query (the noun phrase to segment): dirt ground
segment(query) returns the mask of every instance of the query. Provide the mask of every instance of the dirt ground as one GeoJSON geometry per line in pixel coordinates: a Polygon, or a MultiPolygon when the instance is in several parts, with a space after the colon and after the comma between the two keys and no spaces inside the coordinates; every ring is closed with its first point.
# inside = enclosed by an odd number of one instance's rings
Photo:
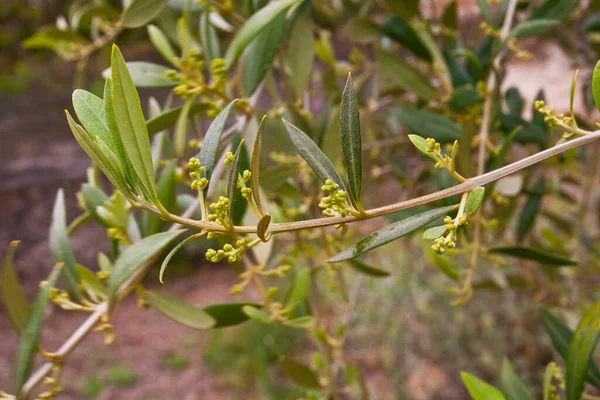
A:
{"type": "MultiPolygon", "coordinates": [[[[11,240],[22,239],[17,259],[18,273],[30,294],[34,292],[39,281],[45,277],[53,262],[47,244],[47,234],[51,210],[57,187],[64,187],[70,218],[76,216],[74,195],[85,175],[89,161],[73,139],[66,126],[62,109],[70,107],[70,80],[72,66],[55,66],[44,73],[65,84],[35,87],[33,91],[17,96],[0,95],[2,110],[0,117],[0,258],[4,257],[4,249],[11,240]]],[[[186,400],[239,398],[240,393],[224,384],[201,362],[208,336],[202,332],[198,333],[171,322],[154,311],[145,311],[138,308],[135,298],[131,297],[119,305],[112,319],[117,339],[107,351],[101,334],[92,334],[70,356],[64,372],[66,391],[62,399],[82,399],[82,377],[106,375],[110,365],[125,361],[134,367],[141,379],[133,386],[107,386],[97,399],[179,399],[186,400]],[[185,352],[190,362],[189,367],[178,371],[165,367],[165,354],[185,352]],[[185,346],[185,338],[193,338],[194,346],[185,346]]],[[[530,101],[540,88],[544,88],[549,101],[559,109],[567,109],[572,69],[571,62],[557,46],[545,45],[538,49],[535,62],[530,63],[518,62],[510,70],[504,87],[518,85],[523,95],[530,101]]],[[[230,301],[229,289],[236,281],[236,275],[226,266],[207,266],[200,263],[192,274],[155,289],[179,294],[192,303],[202,305],[230,301]]],[[[18,339],[8,324],[4,311],[0,307],[0,387],[10,389],[15,355],[18,339]]],[[[79,316],[54,309],[50,312],[44,338],[44,349],[56,349],[83,319],[79,316]]],[[[442,387],[447,384],[447,376],[426,359],[408,375],[407,383],[415,399],[424,399],[423,387],[424,381],[435,382],[442,387]]],[[[84,228],[72,240],[79,263],[95,267],[95,251],[90,251],[90,243],[102,242],[104,233],[98,229],[84,228]]],[[[374,372],[368,384],[374,388],[385,386],[385,378],[374,372]]]]}

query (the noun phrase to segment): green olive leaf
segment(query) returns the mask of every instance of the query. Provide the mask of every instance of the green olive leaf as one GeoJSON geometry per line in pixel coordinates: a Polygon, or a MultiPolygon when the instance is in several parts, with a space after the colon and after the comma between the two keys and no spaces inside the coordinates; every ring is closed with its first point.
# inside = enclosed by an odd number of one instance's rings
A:
{"type": "Polygon", "coordinates": [[[287,19],[285,14],[281,13],[261,32],[251,41],[244,51],[243,62],[243,71],[244,93],[246,97],[250,97],[255,91],[271,68],[285,35],[286,31],[287,19]]]}
{"type": "Polygon", "coordinates": [[[580,2],[580,0],[545,0],[542,4],[532,12],[530,19],[548,19],[563,20],[572,12],[576,9],[580,2]]]}
{"type": "MultiPolygon", "coordinates": [[[[172,70],[168,67],[147,62],[135,61],[137,62],[127,62],[126,65],[135,86],[143,88],[170,87],[178,86],[179,82],[168,78],[165,72],[172,70]]],[[[107,78],[111,76],[111,69],[109,68],[102,72],[103,77],[107,78]]]]}
{"type": "Polygon", "coordinates": [[[432,250],[428,249],[426,253],[429,260],[435,264],[437,268],[449,278],[457,282],[461,281],[460,280],[460,266],[457,264],[447,256],[440,255],[434,254],[432,250]]]}
{"type": "Polygon", "coordinates": [[[255,37],[271,24],[276,17],[294,5],[298,4],[305,0],[279,0],[281,1],[272,2],[267,5],[251,16],[237,32],[229,46],[224,56],[227,68],[231,70],[234,64],[242,53],[242,52],[255,37]]]}
{"type": "Polygon", "coordinates": [[[518,221],[517,230],[517,241],[521,243],[533,226],[541,208],[542,197],[545,191],[545,181],[543,177],[541,177],[534,187],[534,190],[526,202],[518,221]]]}
{"type": "Polygon", "coordinates": [[[235,206],[236,198],[236,192],[238,181],[238,177],[242,151],[244,144],[244,139],[241,139],[235,153],[233,162],[230,167],[227,190],[227,196],[230,201],[230,206],[228,210],[229,222],[234,226],[233,214],[233,210],[235,206]]]}
{"type": "Polygon", "coordinates": [[[364,238],[354,245],[346,249],[329,259],[328,262],[334,263],[349,260],[355,258],[376,248],[408,234],[457,208],[457,204],[452,206],[441,207],[415,215],[391,224],[383,228],[364,238]]]}
{"type": "Polygon", "coordinates": [[[141,265],[149,261],[158,254],[173,240],[178,236],[182,234],[185,230],[179,230],[160,233],[146,237],[124,250],[114,262],[108,286],[109,306],[113,305],[118,291],[121,285],[127,281],[141,265]]]}
{"type": "MultiPolygon", "coordinates": [[[[154,135],[167,129],[176,124],[177,121],[185,106],[178,107],[165,111],[159,115],[152,117],[146,121],[147,130],[149,135],[154,135]]],[[[188,118],[200,112],[208,110],[208,103],[194,103],[188,111],[188,118]]]]}
{"type": "Polygon", "coordinates": [[[376,278],[384,278],[390,276],[391,274],[390,272],[385,270],[374,267],[356,259],[350,260],[349,261],[350,266],[359,272],[370,276],[376,278]]]}
{"type": "Polygon", "coordinates": [[[506,398],[499,390],[469,373],[465,372],[461,372],[461,377],[469,393],[474,400],[507,400],[506,398]]]}
{"type": "Polygon", "coordinates": [[[59,189],[56,196],[52,216],[49,234],[49,242],[52,253],[57,263],[64,263],[64,270],[70,293],[80,299],[82,296],[79,286],[81,281],[77,269],[77,263],[70,244],[67,231],[65,202],[63,190],[59,189]]]}
{"type": "Polygon", "coordinates": [[[408,137],[415,147],[425,155],[437,162],[437,159],[433,153],[433,152],[428,151],[428,147],[426,139],[418,135],[413,134],[409,134],[408,137]]]}
{"type": "Polygon", "coordinates": [[[78,264],[77,266],[77,270],[81,280],[83,288],[92,301],[96,302],[100,302],[106,300],[107,296],[107,289],[104,283],[90,270],[82,265],[78,264]]]}
{"type": "Polygon", "coordinates": [[[306,299],[309,294],[311,281],[311,273],[309,268],[303,268],[295,277],[293,289],[287,302],[285,308],[288,313],[294,311],[296,307],[300,305],[306,299]]]}
{"type": "Polygon", "coordinates": [[[197,233],[199,234],[192,235],[186,238],[176,245],[168,254],[163,261],[159,273],[159,279],[160,283],[164,283],[164,274],[169,263],[172,258],[182,247],[190,241],[205,235],[204,233],[197,233]]]}
{"type": "Polygon", "coordinates": [[[216,29],[210,21],[210,14],[207,9],[202,15],[200,21],[200,36],[201,42],[203,46],[206,62],[210,65],[213,59],[220,58],[221,54],[221,50],[219,40],[216,29]]]}
{"type": "Polygon", "coordinates": [[[144,25],[151,21],[159,15],[168,3],[168,0],[132,0],[128,7],[123,11],[121,19],[124,27],[129,28],[136,28],[144,25]]]}
{"type": "Polygon", "coordinates": [[[192,305],[178,297],[163,293],[151,291],[146,291],[145,295],[152,306],[170,319],[180,324],[191,328],[200,329],[208,329],[213,327],[216,322],[211,316],[202,309],[192,305]]]}
{"type": "Polygon", "coordinates": [[[205,170],[202,176],[210,181],[215,163],[218,149],[225,123],[230,113],[232,108],[237,101],[238,100],[234,100],[226,106],[217,116],[213,121],[207,131],[199,154],[199,158],[202,166],[205,170]]]}
{"type": "Polygon", "coordinates": [[[175,125],[174,144],[175,150],[177,157],[182,157],[185,151],[187,143],[188,131],[188,126],[189,112],[191,108],[194,103],[194,98],[188,98],[181,112],[178,117],[175,125]]]}
{"type": "Polygon", "coordinates": [[[539,35],[546,32],[560,23],[560,20],[550,19],[537,19],[533,20],[526,21],[516,26],[511,32],[507,38],[513,38],[523,39],[539,35]]]}
{"type": "Polygon", "coordinates": [[[251,166],[252,190],[252,195],[256,206],[260,214],[265,215],[262,205],[260,193],[260,163],[262,144],[262,136],[263,124],[265,120],[266,114],[261,120],[256,136],[253,148],[251,166]]]}
{"type": "Polygon", "coordinates": [[[272,322],[269,315],[264,311],[258,308],[248,305],[242,306],[242,311],[246,316],[255,321],[264,324],[269,324],[272,322]]]}
{"type": "Polygon", "coordinates": [[[342,149],[349,183],[351,199],[356,206],[360,207],[362,192],[362,141],[361,137],[359,107],[356,93],[352,81],[351,76],[349,73],[345,88],[343,92],[341,106],[341,116],[340,121],[342,149]]]}
{"type": "Polygon", "coordinates": [[[596,65],[593,72],[592,85],[593,98],[597,108],[600,110],[600,60],[596,65]]]}
{"type": "Polygon", "coordinates": [[[553,266],[572,266],[577,265],[577,261],[573,260],[549,253],[544,250],[531,247],[513,246],[507,246],[505,247],[498,247],[489,249],[490,253],[502,254],[527,260],[536,261],[542,264],[553,266]]]}
{"type": "Polygon", "coordinates": [[[344,183],[333,165],[333,164],[315,143],[308,135],[295,126],[283,119],[284,125],[297,151],[313,170],[322,182],[324,182],[329,179],[338,185],[340,190],[346,190],[344,183]]]}
{"type": "Polygon", "coordinates": [[[310,12],[305,12],[298,17],[294,24],[290,37],[287,52],[287,58],[291,72],[289,78],[294,89],[297,98],[302,98],[302,95],[309,85],[312,72],[315,53],[315,40],[313,32],[313,24],[310,12]]]}
{"type": "Polygon", "coordinates": [[[143,189],[147,192],[151,200],[157,200],[153,163],[148,133],[138,94],[124,59],[118,47],[113,44],[111,60],[112,92],[112,102],[118,128],[128,157],[139,179],[143,189]]]}
{"type": "Polygon", "coordinates": [[[61,270],[61,264],[58,264],[51,272],[45,284],[39,293],[29,312],[27,322],[22,332],[21,339],[19,346],[16,366],[15,369],[16,382],[15,387],[15,395],[19,397],[26,379],[29,374],[38,346],[42,329],[45,311],[51,292],[55,285],[61,270]]]}
{"type": "Polygon", "coordinates": [[[509,361],[504,359],[501,369],[500,380],[500,387],[507,400],[533,400],[533,397],[523,382],[513,369],[509,361]]]}
{"type": "Polygon", "coordinates": [[[256,308],[260,308],[260,305],[253,303],[227,303],[223,304],[215,304],[204,308],[203,310],[211,316],[216,322],[213,328],[218,328],[236,325],[246,321],[250,318],[241,310],[246,306],[250,306],[256,308]]]}
{"type": "Polygon", "coordinates": [[[479,6],[481,13],[484,17],[488,23],[494,25],[494,19],[491,11],[490,6],[487,1],[488,0],[476,0],[479,6]]]}
{"type": "Polygon", "coordinates": [[[392,16],[386,19],[380,27],[382,32],[387,36],[395,41],[396,41],[406,48],[418,57],[428,62],[432,62],[433,60],[428,50],[410,24],[400,17],[392,16]]]}
{"type": "MultiPolygon", "coordinates": [[[[176,177],[177,164],[176,160],[170,160],[164,168],[158,181],[157,188],[158,199],[165,209],[169,211],[174,211],[176,207],[176,197],[177,175],[176,177]]],[[[165,221],[155,214],[149,214],[145,226],[145,235],[151,235],[160,232],[165,225],[165,221]]]]}
{"type": "MultiPolygon", "coordinates": [[[[562,323],[559,319],[546,309],[542,309],[541,314],[541,318],[544,329],[551,339],[553,347],[561,357],[565,360],[567,359],[569,347],[573,337],[573,333],[571,329],[562,323]]],[[[587,382],[597,387],[600,387],[600,370],[595,362],[592,360],[589,365],[589,369],[586,378],[587,382]]]]}
{"type": "Polygon", "coordinates": [[[265,242],[268,241],[269,237],[267,233],[271,220],[271,214],[268,213],[263,215],[263,216],[260,220],[257,225],[257,235],[261,240],[265,242]]]}
{"type": "Polygon", "coordinates": [[[13,262],[16,249],[20,241],[13,241],[10,245],[8,253],[3,263],[1,291],[2,289],[2,298],[9,321],[19,336],[25,327],[27,322],[27,318],[29,311],[29,304],[23,287],[15,271],[13,262]]]}
{"type": "Polygon", "coordinates": [[[392,110],[392,115],[396,118],[409,129],[418,135],[425,138],[432,138],[439,142],[450,143],[459,139],[462,133],[462,127],[452,120],[440,114],[425,110],[405,107],[397,107],[392,110]]]}
{"type": "Polygon", "coordinates": [[[468,196],[466,201],[465,210],[465,215],[469,216],[474,215],[478,211],[482,204],[484,199],[485,192],[485,188],[479,187],[473,190],[468,196]]]}
{"type": "Polygon", "coordinates": [[[102,206],[110,198],[99,187],[89,184],[82,185],[81,195],[85,208],[89,213],[92,217],[95,220],[103,225],[106,225],[104,221],[98,216],[97,207],[102,206]]]}
{"type": "Polygon", "coordinates": [[[439,97],[438,90],[433,86],[429,80],[420,70],[409,64],[401,57],[396,54],[382,50],[376,50],[376,56],[377,60],[380,64],[381,73],[380,80],[385,87],[389,86],[398,87],[409,92],[413,93],[424,100],[433,100],[439,97]]]}
{"type": "Polygon", "coordinates": [[[154,25],[148,25],[147,30],[150,39],[155,48],[159,51],[164,58],[172,64],[174,64],[177,56],[168,38],[161,29],[154,25]]]}
{"type": "Polygon", "coordinates": [[[423,234],[422,238],[426,240],[433,240],[438,238],[446,233],[447,229],[446,225],[442,225],[440,226],[432,227],[427,229],[423,234]]]}
{"type": "Polygon", "coordinates": [[[566,372],[565,376],[566,382],[566,394],[567,400],[579,400],[583,391],[585,382],[595,349],[600,338],[600,301],[584,313],[570,343],[566,360],[566,372]]]}
{"type": "Polygon", "coordinates": [[[309,389],[320,390],[321,388],[318,377],[308,366],[293,359],[288,357],[285,357],[280,360],[279,365],[284,375],[298,385],[309,389]]]}

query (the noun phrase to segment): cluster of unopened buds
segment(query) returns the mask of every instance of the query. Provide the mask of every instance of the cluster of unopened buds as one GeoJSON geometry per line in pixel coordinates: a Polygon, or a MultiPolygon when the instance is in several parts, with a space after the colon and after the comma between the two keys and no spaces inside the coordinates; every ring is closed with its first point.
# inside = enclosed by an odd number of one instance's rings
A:
{"type": "Polygon", "coordinates": [[[204,190],[207,186],[209,182],[207,178],[200,176],[205,172],[205,168],[201,166],[199,158],[191,157],[188,163],[188,168],[190,171],[189,175],[192,180],[191,187],[193,189],[204,190]]]}
{"type": "Polygon", "coordinates": [[[199,51],[192,49],[185,58],[176,58],[176,64],[179,70],[180,71],[172,70],[165,71],[165,76],[169,79],[175,82],[179,82],[179,85],[174,88],[174,92],[175,94],[184,98],[193,98],[205,89],[205,84],[203,72],[204,62],[199,51]]]}
{"type": "Polygon", "coordinates": [[[446,249],[453,249],[456,245],[457,236],[456,233],[459,227],[467,224],[468,222],[466,216],[461,216],[456,219],[452,219],[451,217],[447,216],[444,220],[445,227],[450,232],[446,235],[443,235],[435,239],[434,243],[431,247],[434,253],[440,255],[444,253],[446,249]]]}
{"type": "MultiPolygon", "coordinates": [[[[88,306],[83,305],[75,302],[71,299],[69,294],[67,291],[55,288],[53,288],[50,293],[50,300],[54,303],[60,307],[65,310],[90,311],[94,310],[88,306]]],[[[44,281],[40,283],[40,287],[44,287],[47,283],[44,281]]]]}
{"type": "Polygon", "coordinates": [[[534,104],[536,111],[537,111],[545,116],[544,121],[553,126],[561,125],[563,123],[569,125],[573,125],[573,120],[570,116],[566,116],[563,114],[555,114],[555,107],[550,107],[542,100],[536,100],[534,104]]]}
{"type": "Polygon", "coordinates": [[[519,59],[525,61],[529,61],[533,59],[533,54],[530,52],[526,50],[520,49],[518,46],[518,38],[514,37],[507,40],[507,46],[510,51],[519,59]]]}
{"type": "Polygon", "coordinates": [[[447,155],[443,155],[441,152],[441,146],[435,139],[429,138],[426,139],[427,145],[427,151],[433,153],[437,160],[436,165],[435,163],[435,168],[446,168],[450,167],[452,162],[451,158],[447,155]]]}
{"type": "Polygon", "coordinates": [[[249,170],[245,170],[241,175],[241,179],[238,180],[238,182],[237,187],[240,188],[242,197],[248,200],[249,199],[252,192],[252,189],[246,186],[246,183],[250,180],[251,176],[251,172],[249,170]]]}
{"type": "Polygon", "coordinates": [[[213,222],[219,221],[225,227],[227,219],[229,209],[231,206],[231,202],[229,198],[220,195],[218,202],[210,204],[209,207],[213,213],[208,215],[208,221],[213,222]]]}
{"type": "Polygon", "coordinates": [[[207,260],[216,264],[226,258],[229,263],[235,263],[241,261],[242,255],[249,249],[248,242],[244,239],[240,239],[235,242],[237,248],[230,244],[225,244],[222,249],[216,250],[212,249],[208,249],[205,255],[207,260]]]}
{"type": "Polygon", "coordinates": [[[336,216],[345,217],[350,214],[350,210],[348,208],[346,191],[339,189],[339,185],[332,181],[331,179],[327,179],[325,183],[320,189],[329,194],[329,196],[323,197],[318,205],[323,211],[323,215],[330,217],[336,216]]]}

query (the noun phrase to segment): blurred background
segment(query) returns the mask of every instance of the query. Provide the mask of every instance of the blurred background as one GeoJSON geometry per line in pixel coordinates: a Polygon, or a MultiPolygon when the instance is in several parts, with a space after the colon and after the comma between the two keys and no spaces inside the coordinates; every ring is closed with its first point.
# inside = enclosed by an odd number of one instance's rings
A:
{"type": "MultiPolygon", "coordinates": [[[[465,307],[451,307],[452,297],[446,293],[448,282],[422,255],[420,238],[398,241],[381,250],[382,267],[394,272],[386,279],[367,279],[358,297],[349,340],[350,357],[360,366],[375,399],[462,399],[467,397],[458,373],[462,369],[494,382],[502,357],[508,357],[530,387],[539,387],[544,366],[554,358],[548,339],[542,331],[531,293],[481,291],[465,307]]],[[[54,263],[46,241],[55,191],[64,187],[69,220],[78,214],[75,194],[79,189],[90,162],[70,133],[62,110],[71,108],[71,92],[76,85],[93,91],[102,87],[101,71],[109,66],[109,55],[104,49],[94,56],[82,76],[74,64],[62,62],[49,52],[24,50],[20,42],[42,26],[55,21],[68,2],[56,0],[3,0],[0,4],[0,257],[11,240],[22,240],[16,260],[17,272],[31,295],[54,263]]],[[[101,334],[91,335],[72,355],[65,371],[65,399],[178,399],[297,398],[302,392],[280,376],[275,366],[278,353],[302,353],[306,339],[293,329],[251,323],[224,330],[199,333],[172,323],[154,311],[141,310],[132,296],[119,307],[113,318],[116,339],[107,352],[101,334]]],[[[544,88],[547,102],[563,112],[568,106],[570,80],[574,72],[568,57],[554,42],[525,42],[525,47],[535,55],[533,62],[513,61],[504,87],[518,86],[529,105],[539,90],[544,88]]],[[[232,268],[208,265],[197,251],[167,284],[165,290],[175,292],[196,305],[233,301],[228,289],[238,281],[232,268]]],[[[0,387],[9,388],[18,340],[0,307],[0,387]]],[[[53,308],[45,331],[44,348],[55,349],[85,317],[53,308]]],[[[78,261],[85,265],[95,266],[95,255],[105,242],[105,232],[91,224],[80,230],[72,242],[78,261]]],[[[161,62],[141,31],[130,32],[118,40],[126,59],[161,62]]],[[[475,0],[458,1],[463,30],[478,26],[475,0]]],[[[165,96],[166,91],[141,89],[142,105],[150,95],[165,96]]],[[[149,278],[149,286],[160,287],[155,278],[149,278]]]]}

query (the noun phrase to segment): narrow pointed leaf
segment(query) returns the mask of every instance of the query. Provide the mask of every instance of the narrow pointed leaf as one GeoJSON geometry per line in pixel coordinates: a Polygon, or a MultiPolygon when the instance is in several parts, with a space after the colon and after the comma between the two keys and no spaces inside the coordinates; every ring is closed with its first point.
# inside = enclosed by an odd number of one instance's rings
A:
{"type": "Polygon", "coordinates": [[[299,3],[304,0],[282,0],[270,3],[251,16],[237,32],[229,46],[224,56],[227,68],[231,70],[234,64],[250,42],[261,32],[280,14],[292,6],[299,3]]]}
{"type": "Polygon", "coordinates": [[[362,142],[361,138],[359,109],[357,97],[350,75],[349,75],[343,92],[341,106],[341,117],[340,122],[342,147],[350,190],[350,195],[352,200],[355,205],[360,205],[362,190],[362,142]]]}
{"type": "Polygon", "coordinates": [[[585,382],[595,349],[600,338],[600,302],[589,309],[582,317],[569,346],[566,362],[566,394],[567,400],[579,400],[583,391],[585,382]]]}
{"type": "MultiPolygon", "coordinates": [[[[551,339],[553,347],[561,357],[565,360],[567,359],[569,347],[573,337],[573,331],[565,325],[555,316],[547,310],[543,309],[541,313],[542,322],[544,329],[551,339]]],[[[588,373],[586,379],[588,383],[600,388],[600,370],[595,362],[592,360],[590,363],[588,373]]]]}
{"type": "Polygon", "coordinates": [[[311,281],[311,276],[309,268],[303,268],[298,274],[295,278],[292,292],[286,304],[286,309],[290,312],[292,311],[306,299],[309,293],[311,281]]]}
{"type": "Polygon", "coordinates": [[[186,244],[190,241],[200,237],[204,236],[204,233],[200,233],[198,234],[192,235],[184,239],[171,250],[162,262],[159,274],[159,282],[164,283],[163,277],[167,267],[170,261],[175,254],[186,244]]]}
{"type": "Polygon", "coordinates": [[[327,261],[330,262],[339,262],[355,258],[376,248],[408,234],[427,224],[457,208],[457,205],[438,208],[413,216],[407,218],[391,224],[383,228],[364,238],[354,245],[339,253],[327,261]]]}
{"type": "Polygon", "coordinates": [[[117,125],[128,157],[143,187],[154,201],[157,197],[154,184],[155,180],[150,144],[147,129],[138,94],[124,59],[118,47],[113,45],[111,60],[112,91],[113,105],[117,125]]]}
{"type": "Polygon", "coordinates": [[[123,12],[121,19],[124,27],[129,28],[136,28],[144,25],[151,21],[159,15],[168,3],[168,0],[132,0],[128,7],[123,12]]]}
{"type": "Polygon", "coordinates": [[[469,393],[474,400],[506,400],[506,398],[499,390],[469,373],[465,372],[461,372],[461,377],[469,393]]]}
{"type": "Polygon", "coordinates": [[[205,170],[202,176],[210,181],[216,160],[216,157],[224,126],[233,106],[238,100],[234,100],[223,109],[212,122],[205,135],[201,150],[200,149],[199,157],[201,164],[205,169],[205,170]]]}
{"type": "Polygon", "coordinates": [[[516,37],[514,38],[523,39],[539,35],[546,32],[560,23],[560,20],[550,19],[538,19],[526,21],[516,26],[510,33],[509,38],[516,37]]]}
{"type": "Polygon", "coordinates": [[[345,186],[341,178],[332,163],[316,144],[302,131],[284,119],[283,121],[287,131],[294,145],[298,152],[309,165],[322,182],[324,182],[328,179],[330,179],[338,185],[340,190],[345,190],[345,186]]]}
{"type": "Polygon", "coordinates": [[[106,294],[107,289],[105,285],[92,271],[87,268],[83,266],[78,264],[77,266],[77,270],[80,276],[82,284],[84,290],[87,294],[93,301],[98,302],[105,300],[107,293],[106,294]]]}
{"type": "Polygon", "coordinates": [[[352,268],[361,273],[377,278],[382,278],[387,277],[391,275],[391,273],[385,270],[374,267],[363,262],[359,260],[355,259],[348,261],[352,268]]]}
{"type": "Polygon", "coordinates": [[[171,241],[184,232],[184,230],[179,230],[160,233],[146,237],[128,248],[115,260],[109,282],[109,306],[113,303],[120,286],[127,281],[140,266],[149,261],[155,256],[159,254],[171,241]]]}
{"type": "Polygon", "coordinates": [[[534,10],[530,18],[531,19],[551,19],[562,20],[566,18],[571,12],[575,10],[579,4],[581,0],[544,0],[540,6],[534,10]]]}
{"type": "Polygon", "coordinates": [[[490,249],[489,252],[492,253],[502,254],[527,260],[535,261],[546,265],[555,266],[572,266],[577,265],[577,261],[572,260],[561,256],[546,252],[545,250],[531,247],[511,246],[507,246],[505,247],[499,247],[490,249]]]}
{"type": "Polygon", "coordinates": [[[164,58],[172,64],[174,63],[177,56],[174,50],[169,41],[168,37],[163,33],[161,29],[154,25],[148,25],[147,30],[150,39],[154,46],[161,54],[164,58]]]}
{"type": "Polygon", "coordinates": [[[216,58],[220,58],[221,52],[219,40],[216,29],[210,21],[210,13],[205,11],[202,15],[200,21],[200,37],[203,47],[207,61],[210,64],[211,61],[216,58]]]}
{"type": "Polygon", "coordinates": [[[423,239],[428,240],[433,240],[438,238],[443,235],[444,235],[448,228],[444,225],[433,227],[427,229],[423,234],[423,239]]]}
{"type": "Polygon", "coordinates": [[[523,382],[513,369],[509,361],[505,359],[502,364],[500,379],[500,386],[502,391],[506,397],[507,400],[533,400],[533,397],[523,382]]]}
{"type": "Polygon", "coordinates": [[[97,207],[101,206],[110,199],[101,189],[93,185],[89,184],[83,184],[82,187],[81,194],[85,208],[95,220],[104,225],[105,223],[98,215],[97,211],[97,207]]]}
{"type": "Polygon", "coordinates": [[[57,265],[50,274],[45,285],[40,291],[36,299],[29,312],[27,323],[22,333],[18,351],[17,362],[15,369],[16,382],[15,389],[15,394],[17,397],[21,394],[22,388],[29,374],[38,346],[42,329],[46,306],[51,292],[55,285],[57,279],[61,270],[60,265],[57,265]]]}
{"type": "Polygon", "coordinates": [[[177,119],[175,126],[174,144],[175,150],[177,157],[183,157],[187,144],[189,111],[194,103],[194,99],[190,97],[186,102],[182,110],[177,119]]]}
{"type": "Polygon", "coordinates": [[[3,263],[1,292],[2,290],[2,298],[7,315],[10,322],[18,335],[20,335],[25,327],[27,322],[27,316],[29,312],[29,307],[26,295],[22,285],[15,271],[13,262],[16,249],[20,241],[13,241],[10,245],[8,253],[3,263]]]}
{"type": "Polygon", "coordinates": [[[394,88],[399,88],[416,95],[423,100],[433,100],[439,98],[439,92],[431,83],[428,77],[423,74],[420,70],[409,64],[399,55],[383,50],[378,50],[375,55],[380,66],[380,82],[386,87],[391,86],[394,88]]]}
{"type": "Polygon", "coordinates": [[[468,195],[465,207],[465,215],[470,216],[474,214],[478,211],[482,204],[484,199],[485,190],[482,186],[475,189],[468,195]]]}
{"type": "MultiPolygon", "coordinates": [[[[231,220],[234,226],[242,224],[247,211],[249,203],[243,196],[240,190],[234,190],[233,199],[231,207],[231,220]]],[[[240,147],[239,164],[237,168],[238,172],[238,180],[242,172],[251,169],[248,147],[244,143],[240,146],[242,142],[242,136],[236,132],[231,139],[231,145],[233,149],[240,147]]]]}
{"type": "Polygon", "coordinates": [[[211,316],[216,322],[213,328],[218,328],[231,326],[240,324],[248,320],[250,318],[241,309],[246,306],[260,307],[260,305],[253,303],[226,303],[224,304],[217,304],[205,307],[203,310],[211,316]]]}
{"type": "Polygon", "coordinates": [[[283,374],[295,383],[305,388],[317,390],[321,389],[318,377],[308,366],[293,359],[285,356],[279,363],[283,374]]]}
{"type": "Polygon", "coordinates": [[[384,34],[395,41],[399,43],[418,57],[428,62],[432,62],[432,58],[427,48],[423,43],[413,28],[404,19],[395,16],[391,16],[382,23],[381,29],[384,34]]]}
{"type": "Polygon", "coordinates": [[[277,54],[280,46],[285,36],[287,20],[285,14],[281,13],[252,41],[244,51],[243,62],[243,71],[244,93],[246,97],[250,97],[255,91],[271,68],[277,54]]]}
{"type": "Polygon", "coordinates": [[[233,220],[232,216],[236,198],[235,193],[237,188],[239,169],[241,157],[242,148],[244,145],[244,140],[242,139],[239,144],[235,153],[233,162],[230,167],[228,183],[227,190],[227,196],[231,203],[229,210],[229,220],[233,225],[233,220]]]}
{"type": "Polygon", "coordinates": [[[489,5],[487,1],[488,0],[476,0],[480,8],[481,12],[481,13],[489,24],[494,24],[494,21],[492,13],[489,5]]]}
{"type": "Polygon", "coordinates": [[[433,152],[428,151],[428,147],[426,139],[418,135],[413,134],[409,134],[408,137],[415,147],[425,155],[435,161],[438,161],[433,153],[433,152]]]}
{"type": "Polygon", "coordinates": [[[77,270],[77,264],[69,240],[67,232],[66,215],[66,211],[63,191],[60,189],[57,193],[54,205],[49,235],[50,248],[57,263],[58,262],[64,263],[64,272],[69,288],[70,293],[74,294],[77,298],[81,298],[81,293],[79,289],[80,279],[77,270]]]}
{"type": "Polygon", "coordinates": [[[518,242],[522,242],[529,232],[533,227],[539,213],[541,207],[542,197],[545,191],[545,181],[542,176],[536,184],[534,188],[534,193],[531,194],[526,202],[518,221],[517,230],[517,238],[518,242]]]}
{"type": "Polygon", "coordinates": [[[264,311],[258,308],[252,306],[246,305],[242,307],[242,312],[247,315],[250,319],[263,324],[269,324],[272,322],[269,315],[264,311]]]}
{"type": "Polygon", "coordinates": [[[145,294],[151,305],[170,319],[180,324],[197,329],[208,329],[214,326],[216,322],[211,316],[202,309],[192,305],[178,297],[163,293],[150,291],[146,291],[145,294]]]}
{"type": "Polygon", "coordinates": [[[432,138],[440,142],[451,143],[459,139],[462,133],[462,127],[452,120],[438,113],[414,108],[404,107],[399,107],[392,110],[392,115],[397,118],[404,125],[409,129],[418,135],[424,138],[432,138]]]}
{"type": "Polygon", "coordinates": [[[291,72],[289,77],[296,94],[296,98],[302,98],[302,95],[309,85],[314,60],[315,50],[315,41],[313,31],[313,25],[310,13],[306,12],[297,18],[295,22],[290,36],[287,53],[287,58],[291,72]]]}
{"type": "MultiPolygon", "coordinates": [[[[177,86],[179,82],[168,78],[165,73],[171,68],[160,65],[147,62],[141,62],[137,61],[135,62],[127,62],[126,65],[133,81],[136,87],[148,88],[163,87],[170,87],[177,86]]],[[[111,69],[109,68],[103,71],[103,76],[106,78],[110,77],[111,69]]]]}
{"type": "MultiPolygon", "coordinates": [[[[177,164],[176,160],[172,160],[164,168],[157,184],[157,189],[158,199],[165,209],[172,212],[176,206],[176,193],[177,179],[176,174],[177,164]]],[[[151,213],[148,217],[146,224],[146,235],[151,235],[160,232],[164,226],[166,222],[157,215],[151,213]]]]}
{"type": "Polygon", "coordinates": [[[253,148],[252,159],[251,173],[252,183],[252,195],[256,206],[261,215],[265,215],[262,205],[260,193],[260,163],[262,143],[262,136],[263,124],[266,117],[265,115],[262,119],[258,129],[253,148]]]}
{"type": "MultiPolygon", "coordinates": [[[[146,125],[149,135],[154,135],[167,129],[174,126],[185,106],[181,106],[165,111],[161,114],[153,117],[146,121],[146,125]]],[[[206,103],[194,103],[190,108],[188,112],[188,118],[200,112],[207,110],[208,108],[206,103]]]]}
{"type": "Polygon", "coordinates": [[[592,85],[592,90],[594,102],[599,111],[600,109],[600,60],[596,65],[593,72],[592,85]]]}

